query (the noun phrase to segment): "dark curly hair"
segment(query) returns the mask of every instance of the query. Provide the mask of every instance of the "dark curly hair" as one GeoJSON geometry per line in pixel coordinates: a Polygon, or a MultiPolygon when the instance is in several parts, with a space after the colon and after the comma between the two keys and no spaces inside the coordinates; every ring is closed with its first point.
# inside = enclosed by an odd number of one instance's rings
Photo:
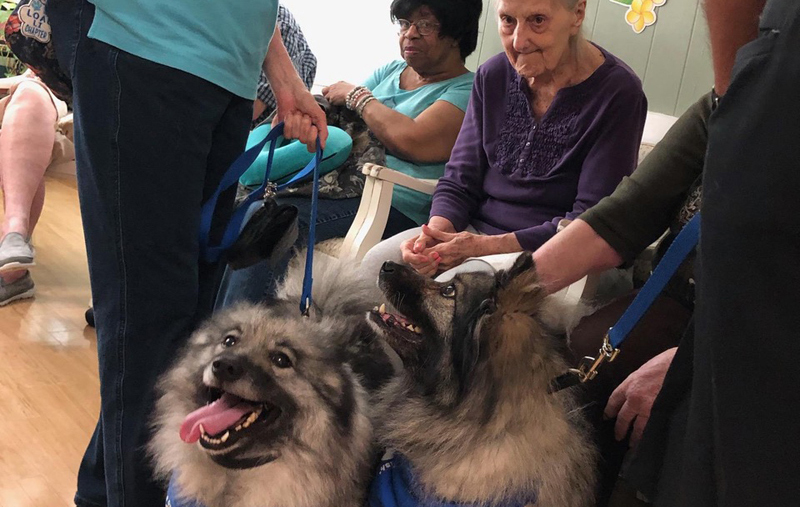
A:
{"type": "Polygon", "coordinates": [[[462,60],[466,59],[476,49],[479,30],[479,21],[482,11],[482,0],[393,0],[390,8],[391,18],[394,23],[398,19],[407,19],[418,9],[423,6],[430,8],[440,24],[439,37],[450,37],[458,41],[462,60]]]}

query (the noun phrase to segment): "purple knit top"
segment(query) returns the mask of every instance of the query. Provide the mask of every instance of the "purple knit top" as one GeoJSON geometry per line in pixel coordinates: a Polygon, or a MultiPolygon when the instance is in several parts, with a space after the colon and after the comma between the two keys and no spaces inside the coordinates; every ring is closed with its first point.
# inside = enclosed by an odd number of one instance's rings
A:
{"type": "Polygon", "coordinates": [[[514,232],[523,249],[534,251],[556,233],[558,222],[564,218],[573,219],[611,193],[623,177],[631,174],[636,165],[647,109],[647,101],[640,81],[631,69],[615,56],[600,48],[606,60],[587,80],[576,85],[559,90],[550,107],[540,121],[534,119],[526,92],[527,83],[512,67],[505,54],[496,55],[483,64],[476,73],[470,101],[463,124],[443,176],[439,181],[432,203],[431,215],[448,218],[459,232],[470,224],[487,235],[514,232]]]}

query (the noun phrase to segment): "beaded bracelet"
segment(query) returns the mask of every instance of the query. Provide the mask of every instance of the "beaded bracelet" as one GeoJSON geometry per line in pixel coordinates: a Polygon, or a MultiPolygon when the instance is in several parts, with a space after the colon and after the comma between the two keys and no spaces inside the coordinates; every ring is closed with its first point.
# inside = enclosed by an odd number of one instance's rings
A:
{"type": "Polygon", "coordinates": [[[369,94],[364,100],[360,101],[356,107],[356,112],[359,116],[363,116],[363,112],[366,105],[370,102],[376,100],[376,98],[371,94],[373,93],[369,93],[369,94]]]}
{"type": "Polygon", "coordinates": [[[360,102],[367,97],[373,95],[368,89],[364,89],[354,96],[351,101],[351,110],[355,110],[360,102]]]}
{"type": "Polygon", "coordinates": [[[354,110],[355,106],[355,96],[365,91],[370,91],[366,87],[362,86],[357,86],[346,95],[345,104],[348,109],[354,110]]]}

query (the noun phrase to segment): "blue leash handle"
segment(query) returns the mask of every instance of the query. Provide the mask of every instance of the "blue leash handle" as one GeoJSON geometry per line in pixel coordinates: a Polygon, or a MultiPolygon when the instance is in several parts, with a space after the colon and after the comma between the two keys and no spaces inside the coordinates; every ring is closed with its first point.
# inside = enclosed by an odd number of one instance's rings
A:
{"type": "MultiPolygon", "coordinates": [[[[301,315],[308,316],[309,311],[312,304],[313,268],[313,260],[316,232],[316,226],[318,211],[319,168],[321,164],[322,156],[322,151],[319,137],[317,138],[316,147],[316,155],[313,161],[313,173],[312,200],[306,258],[305,271],[300,306],[301,315]]],[[[302,171],[307,171],[308,167],[302,171]]]]}
{"type": "Polygon", "coordinates": [[[609,342],[614,349],[618,348],[641,319],[661,292],[687,256],[695,247],[699,241],[700,219],[699,212],[685,225],[668,249],[648,280],[619,320],[608,332],[609,342]]]}
{"type": "MultiPolygon", "coordinates": [[[[202,206],[199,231],[199,242],[201,258],[207,262],[217,262],[221,256],[236,240],[240,232],[248,209],[251,204],[265,195],[267,188],[273,184],[268,181],[273,162],[276,142],[284,133],[284,125],[282,121],[274,127],[263,140],[240,155],[227,170],[216,190],[202,206]],[[234,211],[226,227],[219,245],[210,245],[210,232],[214,211],[221,193],[237,184],[242,174],[251,166],[268,142],[270,146],[264,180],[261,186],[250,193],[234,211]]],[[[288,181],[275,187],[275,191],[280,191],[301,180],[313,173],[313,182],[311,220],[309,230],[308,249],[302,295],[300,305],[301,311],[305,316],[312,303],[311,292],[312,282],[313,249],[315,242],[316,225],[318,202],[318,180],[323,151],[318,137],[316,144],[316,152],[314,158],[288,181]]]]}

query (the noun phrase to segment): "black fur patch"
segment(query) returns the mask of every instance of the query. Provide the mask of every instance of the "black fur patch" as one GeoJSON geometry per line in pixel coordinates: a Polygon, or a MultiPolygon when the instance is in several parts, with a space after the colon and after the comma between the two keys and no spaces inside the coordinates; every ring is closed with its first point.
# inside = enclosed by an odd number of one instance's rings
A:
{"type": "Polygon", "coordinates": [[[337,395],[330,386],[316,384],[312,383],[312,387],[334,416],[335,423],[341,434],[346,436],[350,434],[352,430],[353,416],[355,408],[355,401],[354,386],[350,378],[341,371],[338,371],[339,377],[342,381],[342,392],[337,395]]]}

